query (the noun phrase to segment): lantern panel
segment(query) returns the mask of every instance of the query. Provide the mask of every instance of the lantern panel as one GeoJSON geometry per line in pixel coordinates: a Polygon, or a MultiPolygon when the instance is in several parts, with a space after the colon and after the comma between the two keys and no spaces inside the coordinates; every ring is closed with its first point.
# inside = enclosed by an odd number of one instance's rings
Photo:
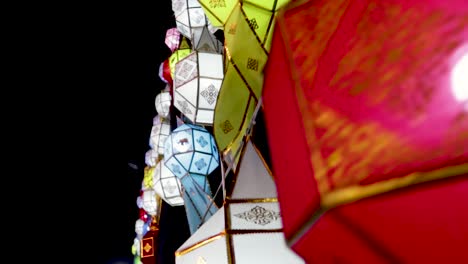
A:
{"type": "Polygon", "coordinates": [[[210,110],[214,110],[215,108],[219,92],[220,89],[222,84],[223,79],[201,78],[200,79],[199,83],[199,87],[198,94],[199,92],[198,101],[198,108],[201,109],[210,110]]]}
{"type": "Polygon", "coordinates": [[[182,191],[182,187],[179,179],[165,166],[163,162],[158,162],[154,170],[153,177],[153,185],[152,187],[159,196],[167,203],[172,206],[178,206],[183,205],[182,191]]]}
{"type": "Polygon", "coordinates": [[[198,93],[197,95],[198,85],[198,79],[195,79],[178,86],[175,87],[174,100],[176,102],[180,105],[179,101],[185,101],[190,105],[194,107],[196,106],[198,93]]]}
{"type": "Polygon", "coordinates": [[[196,152],[202,152],[211,154],[212,153],[211,142],[211,136],[209,135],[204,131],[194,129],[193,132],[193,136],[195,144],[194,143],[196,152]]]}
{"type": "Polygon", "coordinates": [[[217,79],[221,79],[224,77],[223,70],[223,56],[220,54],[201,52],[196,52],[198,56],[199,71],[199,75],[205,77],[207,77],[217,79]]]}
{"type": "Polygon", "coordinates": [[[288,247],[284,238],[284,234],[280,232],[275,233],[261,234],[240,234],[232,236],[232,246],[234,249],[234,257],[237,263],[257,263],[280,264],[293,264],[306,263],[288,247]]]}
{"type": "Polygon", "coordinates": [[[186,210],[189,227],[191,234],[195,233],[202,224],[210,219],[212,215],[214,215],[218,209],[211,197],[211,192],[209,184],[205,176],[195,175],[187,175],[180,180],[184,188],[184,196],[183,194],[185,208],[186,210]]]}
{"type": "Polygon", "coordinates": [[[211,263],[222,264],[229,264],[228,259],[228,251],[226,243],[226,239],[224,235],[215,238],[211,240],[196,250],[187,252],[179,257],[176,257],[176,264],[207,264],[211,263]]]}
{"type": "Polygon", "coordinates": [[[263,230],[282,229],[282,222],[280,214],[280,210],[278,202],[266,203],[233,203],[229,204],[230,219],[231,223],[231,228],[237,230],[263,230]]]}

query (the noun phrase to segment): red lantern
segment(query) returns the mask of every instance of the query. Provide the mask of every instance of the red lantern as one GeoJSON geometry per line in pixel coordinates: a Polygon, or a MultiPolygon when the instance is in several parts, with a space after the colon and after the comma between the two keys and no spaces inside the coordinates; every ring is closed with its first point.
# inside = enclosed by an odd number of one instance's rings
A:
{"type": "Polygon", "coordinates": [[[144,264],[153,264],[157,263],[157,240],[159,232],[159,226],[156,220],[157,219],[153,217],[153,219],[150,226],[150,229],[145,235],[142,239],[140,245],[140,254],[141,262],[144,264]]]}
{"type": "MultiPolygon", "coordinates": [[[[463,0],[445,1],[392,0],[384,1],[318,0],[292,4],[278,15],[271,52],[265,71],[263,98],[266,124],[279,200],[283,216],[285,234],[292,248],[308,262],[328,263],[333,262],[426,262],[468,261],[468,257],[462,247],[468,243],[468,108],[468,100],[455,81],[455,68],[468,54],[468,2],[463,0]]],[[[457,80],[468,78],[468,70],[457,80]]]]}

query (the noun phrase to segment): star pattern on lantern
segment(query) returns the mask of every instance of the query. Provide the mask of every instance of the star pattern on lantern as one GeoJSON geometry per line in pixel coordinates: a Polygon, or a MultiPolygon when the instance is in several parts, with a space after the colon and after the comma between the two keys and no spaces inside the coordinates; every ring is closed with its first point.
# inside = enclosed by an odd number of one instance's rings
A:
{"type": "Polygon", "coordinates": [[[215,102],[218,95],[218,92],[213,84],[210,84],[209,86],[200,93],[205,100],[211,105],[215,102]]]}
{"type": "Polygon", "coordinates": [[[207,166],[207,165],[204,159],[202,157],[201,159],[197,161],[194,163],[196,166],[198,170],[200,170],[207,166]]]}
{"type": "Polygon", "coordinates": [[[208,143],[205,139],[204,137],[200,136],[196,141],[203,147],[205,147],[208,143]]]}
{"type": "Polygon", "coordinates": [[[224,133],[226,134],[229,133],[232,129],[233,131],[233,127],[229,120],[225,120],[220,126],[224,133]]]}
{"type": "Polygon", "coordinates": [[[279,219],[280,218],[280,214],[279,213],[265,208],[260,206],[255,206],[255,207],[248,211],[242,212],[244,213],[235,214],[234,216],[245,220],[252,223],[262,225],[266,225],[270,223],[279,219]]]}

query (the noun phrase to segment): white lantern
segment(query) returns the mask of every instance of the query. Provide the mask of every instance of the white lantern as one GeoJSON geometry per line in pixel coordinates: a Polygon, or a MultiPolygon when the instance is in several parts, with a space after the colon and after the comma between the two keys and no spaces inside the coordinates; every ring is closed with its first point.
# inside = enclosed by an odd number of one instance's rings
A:
{"type": "Polygon", "coordinates": [[[224,78],[223,65],[223,58],[222,54],[195,51],[175,64],[175,68],[173,97],[174,95],[174,106],[194,124],[209,125],[213,125],[214,112],[217,101],[219,91],[221,87],[224,78]]]}
{"type": "Polygon", "coordinates": [[[164,144],[171,131],[169,120],[166,119],[162,119],[156,116],[153,120],[153,124],[152,129],[150,135],[149,146],[153,149],[157,151],[157,153],[163,155],[164,153],[164,144]]]}
{"type": "Polygon", "coordinates": [[[287,246],[282,229],[282,223],[275,185],[272,176],[250,140],[244,149],[238,171],[235,177],[235,185],[232,191],[226,199],[224,205],[205,223],[175,252],[176,258],[176,264],[195,263],[208,263],[227,264],[234,263],[245,264],[250,263],[287,264],[301,264],[306,263],[287,246]]]}
{"type": "Polygon", "coordinates": [[[149,232],[149,227],[146,226],[144,221],[140,219],[139,219],[135,221],[135,232],[137,236],[137,238],[139,238],[141,239],[148,230],[149,232]]]}
{"type": "Polygon", "coordinates": [[[158,197],[157,193],[152,189],[147,189],[143,191],[142,200],[142,206],[145,211],[151,216],[155,216],[159,214],[160,206],[160,197],[158,197]]]}
{"type": "Polygon", "coordinates": [[[174,13],[177,28],[181,34],[191,40],[193,30],[201,28],[208,25],[208,20],[201,6],[197,0],[172,0],[172,9],[174,13]]]}
{"type": "Polygon", "coordinates": [[[170,109],[172,97],[171,98],[170,92],[166,91],[162,91],[156,96],[155,101],[155,107],[157,112],[160,117],[165,118],[169,118],[170,109]]]}
{"type": "Polygon", "coordinates": [[[145,164],[148,166],[152,167],[156,166],[157,161],[159,156],[159,154],[157,150],[150,148],[145,154],[145,164]]]}
{"type": "Polygon", "coordinates": [[[154,170],[153,175],[153,188],[158,195],[167,203],[172,206],[179,206],[184,204],[183,196],[183,190],[179,179],[165,166],[163,162],[158,162],[154,170]]]}
{"type": "Polygon", "coordinates": [[[194,125],[185,124],[175,129],[174,129],[165,142],[164,163],[174,175],[180,178],[184,177],[187,174],[196,174],[205,176],[210,174],[215,169],[219,166],[219,155],[214,138],[204,127],[194,125]]]}

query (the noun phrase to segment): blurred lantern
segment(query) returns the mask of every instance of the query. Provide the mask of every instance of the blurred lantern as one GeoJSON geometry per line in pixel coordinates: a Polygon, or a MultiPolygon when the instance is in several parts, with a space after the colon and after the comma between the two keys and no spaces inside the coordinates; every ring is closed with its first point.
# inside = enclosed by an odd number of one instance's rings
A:
{"type": "Polygon", "coordinates": [[[131,249],[132,254],[136,256],[140,256],[140,239],[136,238],[134,238],[134,241],[132,246],[131,249]]]}
{"type": "Polygon", "coordinates": [[[163,162],[158,162],[153,172],[153,185],[152,187],[161,198],[167,203],[172,206],[179,206],[184,204],[182,196],[183,192],[181,184],[179,179],[165,166],[163,162]]]}
{"type": "Polygon", "coordinates": [[[161,200],[161,199],[153,189],[146,189],[148,190],[144,190],[142,198],[142,206],[145,211],[150,215],[153,216],[158,216],[160,212],[161,200]]]}
{"type": "Polygon", "coordinates": [[[223,69],[223,56],[220,54],[194,51],[188,56],[177,63],[175,71],[173,92],[174,102],[174,106],[186,117],[192,122],[196,124],[212,125],[213,121],[214,111],[218,97],[218,93],[224,78],[223,69]]]}
{"type": "Polygon", "coordinates": [[[145,163],[147,166],[154,167],[156,164],[158,160],[159,156],[159,154],[157,150],[150,148],[145,154],[145,163]]]}
{"type": "Polygon", "coordinates": [[[186,37],[182,37],[179,48],[172,53],[168,58],[171,77],[174,81],[175,67],[176,63],[178,62],[189,55],[192,51],[192,50],[186,37]]]}
{"type": "Polygon", "coordinates": [[[169,120],[165,119],[161,119],[160,117],[157,117],[153,119],[153,124],[152,129],[150,135],[149,145],[152,149],[157,150],[157,152],[161,155],[165,154],[164,153],[164,144],[166,139],[169,135],[171,132],[170,124],[169,120]]]}
{"type": "Polygon", "coordinates": [[[181,34],[188,38],[188,39],[192,39],[193,31],[201,28],[208,25],[208,21],[203,10],[198,1],[190,0],[172,0],[172,9],[174,12],[177,28],[181,34]]]}
{"type": "Polygon", "coordinates": [[[188,263],[243,263],[267,263],[290,264],[303,263],[305,262],[287,247],[282,229],[282,221],[274,182],[272,176],[252,143],[248,141],[244,148],[238,172],[235,176],[234,185],[231,193],[227,196],[223,207],[182,245],[175,253],[177,264],[188,263]]]}
{"type": "Polygon", "coordinates": [[[169,91],[162,91],[156,96],[155,101],[155,107],[158,114],[161,118],[169,118],[169,115],[171,103],[172,98],[169,91]]]}
{"type": "MultiPolygon", "coordinates": [[[[144,174],[142,184],[142,186],[143,194],[145,190],[152,188],[153,184],[153,178],[152,176],[154,171],[154,167],[146,166],[144,169],[144,174]]],[[[142,200],[143,202],[143,198],[142,196],[142,200]]]]}
{"type": "Polygon", "coordinates": [[[468,117],[463,105],[453,96],[450,76],[452,67],[461,59],[468,40],[468,2],[463,0],[447,2],[440,0],[426,1],[408,0],[324,1],[318,0],[289,6],[278,17],[271,52],[265,72],[265,83],[262,97],[271,156],[282,210],[285,234],[291,247],[309,263],[357,263],[468,262],[468,256],[463,245],[468,244],[468,205],[458,202],[468,200],[468,117]]]}
{"type": "Polygon", "coordinates": [[[135,232],[138,239],[141,239],[150,229],[148,223],[152,220],[144,221],[140,219],[139,219],[135,221],[135,232]]]}
{"type": "Polygon", "coordinates": [[[173,52],[179,47],[180,41],[180,37],[181,39],[180,33],[177,28],[171,28],[166,31],[165,42],[165,44],[168,46],[172,53],[173,52]]]}
{"type": "Polygon", "coordinates": [[[189,224],[190,232],[194,233],[202,223],[209,219],[218,209],[212,199],[211,189],[208,181],[207,176],[215,170],[219,165],[219,157],[216,145],[214,139],[208,131],[204,128],[199,126],[184,124],[173,131],[166,141],[165,145],[164,164],[173,174],[179,178],[184,190],[183,198],[189,224]]]}
{"type": "Polygon", "coordinates": [[[159,72],[158,74],[161,80],[166,83],[171,85],[172,87],[173,79],[172,81],[171,70],[169,60],[169,58],[160,63],[159,72]]]}
{"type": "Polygon", "coordinates": [[[150,223],[149,230],[144,236],[141,240],[140,247],[140,254],[141,262],[144,264],[155,264],[156,262],[157,242],[159,231],[159,227],[158,222],[154,217],[150,223]]]}

